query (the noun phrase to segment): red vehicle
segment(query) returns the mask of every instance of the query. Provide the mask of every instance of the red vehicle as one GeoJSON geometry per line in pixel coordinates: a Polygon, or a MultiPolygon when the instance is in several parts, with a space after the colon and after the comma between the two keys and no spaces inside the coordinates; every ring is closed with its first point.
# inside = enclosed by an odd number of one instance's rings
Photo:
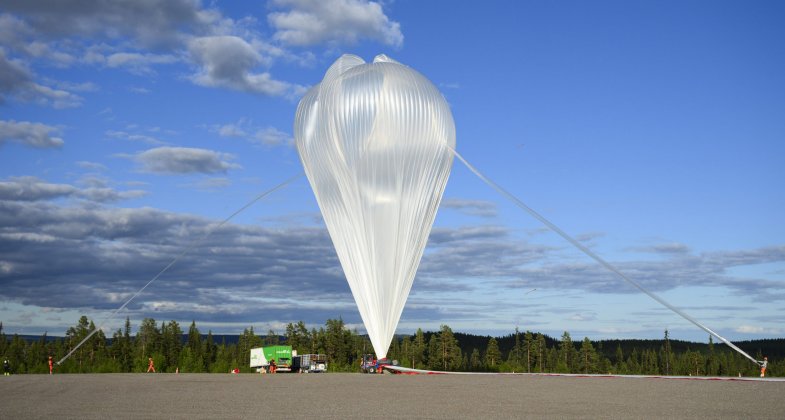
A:
{"type": "Polygon", "coordinates": [[[361,371],[364,373],[383,373],[383,366],[394,365],[394,362],[387,358],[383,358],[377,360],[373,354],[366,354],[362,356],[361,371]]]}

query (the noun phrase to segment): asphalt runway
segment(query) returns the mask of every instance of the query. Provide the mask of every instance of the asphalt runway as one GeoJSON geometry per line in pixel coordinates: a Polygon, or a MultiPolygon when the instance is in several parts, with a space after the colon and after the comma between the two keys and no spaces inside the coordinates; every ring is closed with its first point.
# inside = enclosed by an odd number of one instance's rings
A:
{"type": "Polygon", "coordinates": [[[785,382],[705,380],[610,377],[581,377],[506,375],[450,375],[268,374],[158,374],[17,375],[0,378],[0,419],[46,418],[200,418],[223,419],[276,417],[281,418],[620,418],[785,418],[785,382]]]}

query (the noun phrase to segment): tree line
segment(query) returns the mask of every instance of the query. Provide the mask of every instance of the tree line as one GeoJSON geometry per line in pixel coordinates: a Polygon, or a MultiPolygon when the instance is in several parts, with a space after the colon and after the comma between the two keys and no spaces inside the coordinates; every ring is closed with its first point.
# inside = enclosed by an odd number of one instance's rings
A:
{"type": "MultiPolygon", "coordinates": [[[[515,331],[505,337],[485,337],[456,333],[447,325],[442,325],[437,332],[425,332],[420,329],[413,335],[395,336],[387,353],[402,366],[420,369],[451,371],[568,373],[585,374],[624,374],[718,376],[754,376],[760,373],[756,365],[727,347],[715,345],[710,336],[708,345],[671,340],[666,329],[663,340],[637,340],[592,341],[587,338],[575,342],[567,331],[558,340],[541,333],[515,331]]],[[[210,330],[203,335],[193,321],[185,334],[178,321],[160,322],[146,317],[133,335],[130,319],[108,339],[102,331],[98,331],[55,370],[60,373],[145,372],[151,356],[158,372],[204,372],[225,373],[237,367],[242,372],[251,372],[249,365],[250,349],[267,345],[289,344],[300,354],[314,353],[327,354],[329,371],[359,372],[361,355],[374,352],[368,337],[348,328],[341,319],[330,319],[320,328],[307,328],[303,322],[289,323],[281,335],[271,330],[264,336],[256,334],[252,327],[245,329],[235,342],[227,343],[225,337],[218,343],[210,330]]],[[[45,334],[37,340],[27,340],[17,335],[9,337],[0,329],[0,353],[16,373],[48,373],[48,356],[58,361],[96,328],[92,321],[82,315],[76,326],[68,328],[64,337],[52,339],[45,334]]],[[[768,374],[779,376],[785,373],[785,364],[770,356],[768,374]]],[[[755,356],[759,361],[763,357],[759,349],[755,356]]]]}

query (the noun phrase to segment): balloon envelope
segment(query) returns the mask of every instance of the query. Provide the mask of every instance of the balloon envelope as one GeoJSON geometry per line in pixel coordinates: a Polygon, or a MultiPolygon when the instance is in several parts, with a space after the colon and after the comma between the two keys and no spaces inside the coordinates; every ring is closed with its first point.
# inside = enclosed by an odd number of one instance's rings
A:
{"type": "Polygon", "coordinates": [[[455,144],[455,127],[448,104],[436,87],[417,71],[381,55],[368,64],[355,55],[343,55],[329,68],[320,84],[310,89],[299,103],[295,119],[294,130],[297,149],[377,357],[385,357],[410,290],[450,172],[455,144]]]}

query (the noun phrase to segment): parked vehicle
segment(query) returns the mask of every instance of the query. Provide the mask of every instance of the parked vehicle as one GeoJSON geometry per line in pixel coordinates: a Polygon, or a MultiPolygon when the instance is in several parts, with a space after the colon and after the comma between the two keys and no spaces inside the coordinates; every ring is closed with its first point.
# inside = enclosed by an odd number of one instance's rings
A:
{"type": "Polygon", "coordinates": [[[276,371],[279,372],[291,372],[292,357],[297,353],[293,351],[291,346],[268,346],[266,347],[253,348],[250,352],[250,367],[259,370],[263,369],[269,372],[270,364],[271,361],[275,361],[276,371]]]}
{"type": "Polygon", "coordinates": [[[385,366],[396,365],[398,364],[397,361],[388,359],[389,358],[376,359],[375,355],[371,354],[366,354],[362,356],[361,372],[366,373],[383,373],[385,366]]]}
{"type": "Polygon", "coordinates": [[[297,355],[293,356],[291,370],[292,372],[309,373],[327,372],[327,356],[323,354],[305,354],[303,355],[297,355]]]}

